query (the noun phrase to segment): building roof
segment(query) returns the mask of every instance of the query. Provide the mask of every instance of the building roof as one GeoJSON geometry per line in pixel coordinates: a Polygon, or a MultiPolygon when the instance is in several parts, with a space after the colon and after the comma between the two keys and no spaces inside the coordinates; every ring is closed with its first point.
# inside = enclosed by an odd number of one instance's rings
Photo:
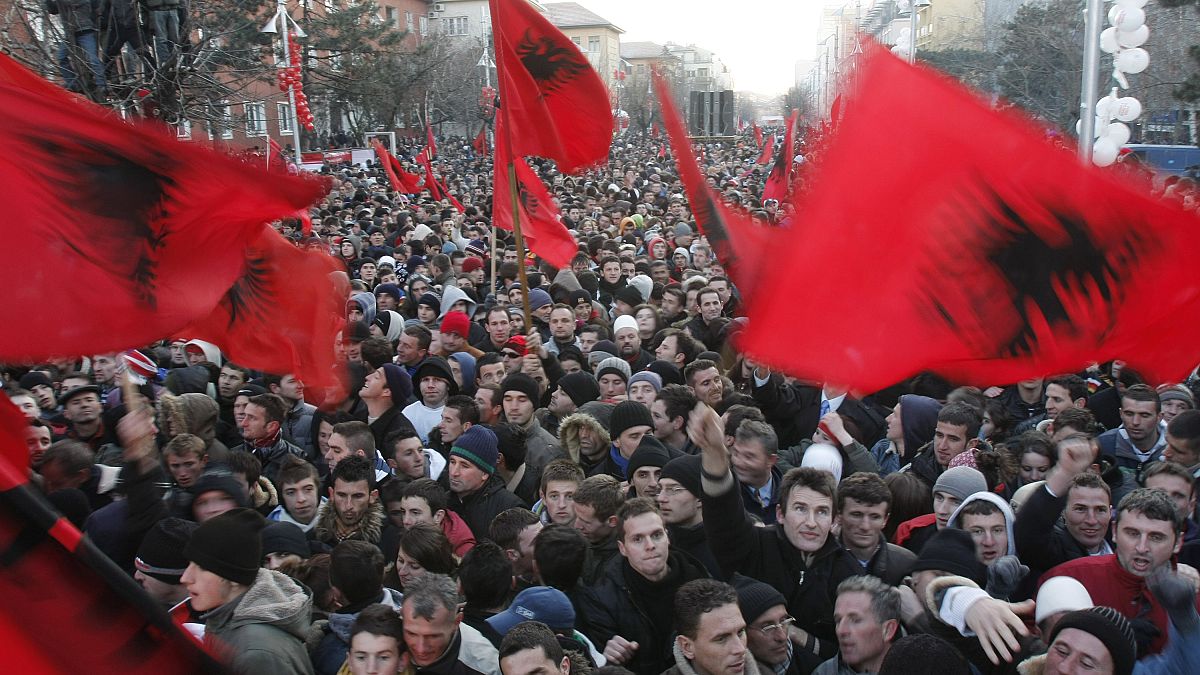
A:
{"type": "Polygon", "coordinates": [[[560,28],[600,26],[610,27],[618,33],[625,32],[608,20],[598,15],[576,2],[561,2],[559,3],[547,3],[543,4],[551,23],[560,28]]]}
{"type": "Polygon", "coordinates": [[[643,59],[660,57],[668,55],[665,46],[654,42],[622,42],[620,45],[620,54],[622,59],[643,59]]]}

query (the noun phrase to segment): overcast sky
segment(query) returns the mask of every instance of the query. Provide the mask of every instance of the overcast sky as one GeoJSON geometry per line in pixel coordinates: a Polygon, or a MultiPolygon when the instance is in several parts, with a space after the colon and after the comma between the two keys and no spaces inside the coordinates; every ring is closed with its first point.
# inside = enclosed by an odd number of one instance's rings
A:
{"type": "Polygon", "coordinates": [[[713,50],[733,71],[736,89],[767,94],[783,94],[794,83],[795,61],[813,57],[821,9],[826,0],[575,0],[587,8],[611,21],[626,32],[621,37],[623,41],[642,41],[692,43],[713,50]]]}

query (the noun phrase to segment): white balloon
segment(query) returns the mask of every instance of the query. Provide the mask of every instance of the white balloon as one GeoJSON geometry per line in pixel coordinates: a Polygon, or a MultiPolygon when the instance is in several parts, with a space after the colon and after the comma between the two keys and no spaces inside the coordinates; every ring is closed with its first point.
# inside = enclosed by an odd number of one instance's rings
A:
{"type": "Polygon", "coordinates": [[[1119,153],[1118,146],[1106,138],[1102,138],[1094,142],[1092,156],[1092,160],[1095,165],[1103,167],[1108,166],[1115,162],[1119,153]]]}
{"type": "Polygon", "coordinates": [[[907,47],[908,46],[900,45],[899,44],[892,47],[891,50],[892,54],[902,59],[907,59],[908,53],[909,51],[907,47]]]}
{"type": "Polygon", "coordinates": [[[1125,73],[1135,74],[1143,72],[1149,66],[1149,54],[1143,48],[1134,48],[1122,50],[1115,56],[1115,68],[1125,73]]]}
{"type": "Polygon", "coordinates": [[[1107,118],[1111,117],[1110,109],[1116,100],[1112,95],[1106,95],[1098,100],[1095,109],[1096,118],[1101,118],[1107,121],[1107,118]]]}
{"type": "MultiPolygon", "coordinates": [[[[1120,47],[1128,48],[1139,47],[1147,41],[1149,36],[1149,29],[1145,24],[1132,31],[1116,31],[1116,40],[1120,47]]],[[[1103,32],[1101,38],[1101,44],[1103,49],[1103,32]]]]}
{"type": "Polygon", "coordinates": [[[1120,122],[1115,122],[1108,125],[1104,132],[1102,138],[1112,142],[1118,147],[1123,146],[1129,141],[1131,133],[1129,127],[1120,122]]]}
{"type": "Polygon", "coordinates": [[[1123,122],[1132,122],[1142,115],[1142,106],[1139,100],[1133,97],[1121,97],[1111,108],[1112,116],[1123,122]]]}
{"type": "Polygon", "coordinates": [[[1132,31],[1145,23],[1145,12],[1141,8],[1119,5],[1115,5],[1109,10],[1108,17],[1110,25],[1114,26],[1123,31],[1132,31]]]}
{"type": "Polygon", "coordinates": [[[1099,38],[1099,45],[1101,50],[1106,53],[1112,54],[1119,50],[1120,46],[1118,39],[1118,30],[1114,27],[1110,26],[1101,32],[1099,38]]]}

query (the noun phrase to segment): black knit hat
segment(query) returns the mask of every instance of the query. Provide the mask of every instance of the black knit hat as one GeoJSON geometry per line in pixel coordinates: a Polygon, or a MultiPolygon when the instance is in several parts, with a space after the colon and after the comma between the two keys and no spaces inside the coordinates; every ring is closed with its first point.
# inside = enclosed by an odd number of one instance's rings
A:
{"type": "Polygon", "coordinates": [[[647,466],[662,468],[670,461],[670,456],[668,451],[661,441],[650,434],[646,434],[642,439],[638,447],[630,457],[626,471],[627,478],[631,478],[638,469],[647,466]]]}
{"type": "Polygon", "coordinates": [[[502,394],[512,391],[526,395],[531,403],[536,407],[540,404],[540,393],[538,384],[532,377],[527,374],[518,372],[510,375],[505,378],[501,384],[502,394]]]}
{"type": "Polygon", "coordinates": [[[46,373],[42,371],[30,371],[21,377],[19,381],[20,388],[31,392],[35,386],[43,385],[53,387],[53,383],[46,373]]]}
{"type": "Polygon", "coordinates": [[[670,384],[676,384],[681,385],[685,384],[682,372],[673,364],[664,360],[657,360],[650,363],[646,368],[646,370],[656,373],[661,377],[664,386],[670,384]]]}
{"type": "Polygon", "coordinates": [[[924,546],[912,570],[913,572],[936,570],[970,579],[982,587],[986,583],[987,575],[986,567],[976,559],[974,542],[970,534],[963,530],[955,529],[943,529],[935,534],[924,546]]]}
{"type": "Polygon", "coordinates": [[[273,553],[294,554],[306,559],[312,555],[304,531],[294,524],[289,522],[269,522],[262,531],[262,552],[264,556],[273,553]]]}
{"type": "Polygon", "coordinates": [[[615,300],[619,300],[633,307],[643,303],[644,301],[640,292],[635,287],[627,285],[614,293],[613,296],[615,300]]]}
{"type": "Polygon", "coordinates": [[[700,455],[684,455],[670,460],[663,467],[660,479],[673,479],[690,492],[694,496],[698,498],[702,496],[701,473],[702,459],[700,455]]]}
{"type": "Polygon", "coordinates": [[[415,390],[419,392],[421,380],[428,376],[438,377],[448,382],[448,395],[456,395],[459,390],[451,369],[446,359],[438,356],[429,356],[419,363],[411,379],[415,390]]]}
{"type": "Polygon", "coordinates": [[[403,405],[413,396],[413,382],[406,369],[391,363],[386,363],[381,366],[394,405],[403,405]]]}
{"type": "Polygon", "coordinates": [[[644,405],[635,401],[623,401],[616,405],[612,412],[609,425],[610,436],[614,441],[626,430],[632,427],[642,425],[653,427],[653,421],[648,408],[644,405]]]}
{"type": "Polygon", "coordinates": [[[252,584],[257,576],[263,556],[262,552],[261,531],[267,523],[260,514],[250,509],[238,508],[216,516],[200,525],[193,533],[184,550],[184,557],[202,568],[230,581],[247,586],[252,584]]]}
{"type": "Polygon", "coordinates": [[[558,380],[558,385],[577,407],[591,401],[598,400],[600,396],[600,391],[595,377],[583,370],[565,375],[558,380]]]}
{"type": "Polygon", "coordinates": [[[182,552],[198,526],[194,522],[174,517],[168,517],[157,522],[146,534],[137,552],[134,562],[135,568],[143,574],[171,585],[178,585],[189,561],[182,552]]]}
{"type": "Polygon", "coordinates": [[[773,607],[787,604],[786,599],[777,589],[765,583],[751,578],[738,575],[734,579],[734,584],[737,592],[739,609],[746,624],[751,624],[773,607]]]}
{"type": "Polygon", "coordinates": [[[233,498],[239,507],[248,507],[249,503],[245,488],[235,479],[228,465],[220,463],[213,463],[208,466],[205,471],[196,481],[189,492],[197,498],[206,492],[215,491],[223,492],[233,498]]]}
{"type": "Polygon", "coordinates": [[[1108,649],[1114,664],[1114,675],[1130,675],[1133,671],[1137,651],[1135,634],[1128,620],[1116,610],[1110,607],[1099,606],[1067,613],[1061,618],[1050,635],[1048,643],[1052,644],[1057,635],[1067,628],[1073,628],[1091,634],[1100,640],[1108,649]]]}

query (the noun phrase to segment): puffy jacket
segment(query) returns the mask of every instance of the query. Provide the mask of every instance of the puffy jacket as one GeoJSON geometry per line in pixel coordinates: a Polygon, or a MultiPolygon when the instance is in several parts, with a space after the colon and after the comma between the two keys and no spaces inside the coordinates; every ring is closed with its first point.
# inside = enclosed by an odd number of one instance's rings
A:
{"type": "Polygon", "coordinates": [[[307,588],[281,573],[263,568],[259,570],[255,581],[242,596],[205,614],[205,643],[216,653],[226,655],[226,660],[234,673],[249,675],[280,675],[313,674],[312,663],[303,644],[310,627],[312,603],[311,593],[307,588]]]}
{"type": "MultiPolygon", "coordinates": [[[[673,632],[673,625],[655,626],[645,603],[649,600],[633,592],[627,577],[637,573],[629,565],[625,557],[618,555],[608,561],[598,579],[584,590],[581,599],[587,623],[583,628],[585,635],[601,648],[614,636],[618,635],[639,645],[631,660],[622,666],[636,673],[661,673],[674,663],[671,649],[673,632]]],[[[683,552],[671,550],[668,555],[671,583],[676,589],[690,580],[708,578],[708,573],[698,561],[683,552]]]]}
{"type": "Polygon", "coordinates": [[[234,451],[244,450],[252,453],[259,459],[262,465],[261,475],[267,478],[278,487],[277,480],[279,471],[286,457],[290,454],[303,459],[307,458],[304,450],[298,446],[284,439],[283,434],[280,433],[274,443],[269,446],[257,448],[245,443],[234,448],[234,451]]]}

